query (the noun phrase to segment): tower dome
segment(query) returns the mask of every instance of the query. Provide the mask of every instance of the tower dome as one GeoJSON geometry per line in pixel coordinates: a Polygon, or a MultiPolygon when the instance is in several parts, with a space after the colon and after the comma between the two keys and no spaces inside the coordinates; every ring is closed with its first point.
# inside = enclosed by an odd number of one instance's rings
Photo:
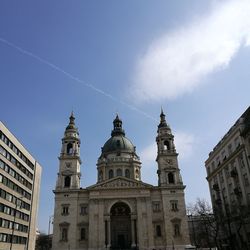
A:
{"type": "Polygon", "coordinates": [[[130,140],[126,137],[125,138],[125,133],[123,129],[122,128],[122,121],[119,117],[118,115],[117,115],[113,122],[114,128],[111,133],[111,138],[107,140],[102,149],[102,153],[107,153],[118,152],[116,151],[122,152],[135,153],[135,147],[130,140]]]}

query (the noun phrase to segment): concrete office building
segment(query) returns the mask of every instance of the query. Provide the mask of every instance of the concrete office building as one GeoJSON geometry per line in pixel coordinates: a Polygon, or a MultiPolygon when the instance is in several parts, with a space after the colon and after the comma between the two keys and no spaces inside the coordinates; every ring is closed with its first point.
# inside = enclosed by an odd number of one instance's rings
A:
{"type": "Polygon", "coordinates": [[[221,229],[220,233],[223,232],[222,240],[224,245],[233,245],[235,249],[250,249],[250,106],[248,108],[223,137],[209,154],[209,156],[205,163],[213,208],[216,215],[221,225],[221,229]]]}
{"type": "Polygon", "coordinates": [[[7,128],[1,121],[0,124],[0,249],[26,250],[32,250],[35,248],[36,232],[36,226],[38,206],[41,172],[41,167],[39,164],[24,147],[18,140],[7,128]]]}

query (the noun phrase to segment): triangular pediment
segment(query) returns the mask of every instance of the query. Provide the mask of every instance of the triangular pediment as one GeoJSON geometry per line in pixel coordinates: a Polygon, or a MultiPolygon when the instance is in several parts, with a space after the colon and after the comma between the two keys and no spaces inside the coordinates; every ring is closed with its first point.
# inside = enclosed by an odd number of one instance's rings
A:
{"type": "Polygon", "coordinates": [[[116,177],[100,183],[87,187],[87,189],[115,189],[120,188],[118,189],[135,188],[140,188],[138,187],[145,188],[152,188],[153,186],[149,184],[139,181],[131,179],[124,177],[116,177]]]}

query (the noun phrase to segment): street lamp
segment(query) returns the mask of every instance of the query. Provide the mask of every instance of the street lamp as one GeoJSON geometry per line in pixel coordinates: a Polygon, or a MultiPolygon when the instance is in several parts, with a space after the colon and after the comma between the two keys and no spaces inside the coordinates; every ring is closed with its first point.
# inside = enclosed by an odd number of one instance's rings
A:
{"type": "Polygon", "coordinates": [[[49,215],[49,220],[48,231],[48,235],[50,235],[50,225],[53,224],[53,220],[54,216],[52,214],[50,217],[49,215]]]}

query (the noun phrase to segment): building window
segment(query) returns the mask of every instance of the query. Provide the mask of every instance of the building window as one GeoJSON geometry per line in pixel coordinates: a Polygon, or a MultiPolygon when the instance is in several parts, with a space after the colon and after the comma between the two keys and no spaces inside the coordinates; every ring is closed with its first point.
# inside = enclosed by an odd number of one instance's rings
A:
{"type": "Polygon", "coordinates": [[[7,153],[5,149],[1,146],[0,147],[0,154],[1,154],[6,157],[6,153],[7,153]]]}
{"type": "Polygon", "coordinates": [[[64,241],[68,241],[68,228],[62,228],[61,240],[64,241]]]}
{"type": "Polygon", "coordinates": [[[4,162],[0,160],[0,168],[4,169],[4,162]]]}
{"type": "Polygon", "coordinates": [[[153,202],[152,204],[153,212],[160,212],[161,210],[160,206],[160,202],[153,202]]]}
{"type": "Polygon", "coordinates": [[[169,141],[165,140],[167,141],[164,141],[164,150],[170,150],[170,145],[169,141]]]}
{"type": "Polygon", "coordinates": [[[71,177],[70,176],[66,176],[64,180],[64,187],[70,187],[71,183],[71,177]]]}
{"type": "Polygon", "coordinates": [[[156,225],[156,235],[157,237],[161,237],[162,236],[161,227],[160,225],[156,225]]]}
{"type": "Polygon", "coordinates": [[[62,215],[66,216],[67,215],[69,214],[69,205],[62,205],[62,215]]]}
{"type": "Polygon", "coordinates": [[[180,236],[180,230],[181,232],[180,228],[181,224],[181,220],[179,218],[175,218],[171,220],[172,224],[173,236],[176,237],[180,236]]]}
{"type": "Polygon", "coordinates": [[[121,169],[117,169],[117,176],[122,176],[122,170],[121,169]]]}
{"type": "Polygon", "coordinates": [[[88,206],[85,204],[84,204],[80,206],[80,215],[87,215],[88,213],[88,206]]]}
{"type": "Polygon", "coordinates": [[[171,211],[175,211],[174,212],[178,211],[178,201],[176,200],[172,200],[170,201],[171,207],[171,211]]]}
{"type": "Polygon", "coordinates": [[[220,157],[217,157],[216,160],[216,165],[219,166],[220,166],[221,162],[220,161],[220,157]]]}
{"type": "Polygon", "coordinates": [[[174,223],[174,236],[176,237],[180,236],[180,225],[176,223],[175,225],[174,223]]]}
{"type": "Polygon", "coordinates": [[[68,240],[69,226],[70,224],[66,222],[61,223],[59,224],[60,230],[60,240],[65,242],[69,241],[68,240]]]}
{"type": "Polygon", "coordinates": [[[129,169],[126,169],[125,172],[125,177],[130,178],[130,173],[129,169]]]}
{"type": "Polygon", "coordinates": [[[86,240],[86,228],[81,228],[80,231],[80,240],[86,240]]]}
{"type": "Polygon", "coordinates": [[[67,154],[71,154],[69,155],[73,154],[73,147],[72,143],[68,143],[67,146],[67,154]]]}
{"type": "Polygon", "coordinates": [[[168,173],[168,183],[170,184],[174,184],[174,177],[173,173],[168,173]]]}
{"type": "Polygon", "coordinates": [[[113,175],[113,170],[111,170],[113,169],[109,170],[109,179],[113,178],[114,174],[113,175]]]}

